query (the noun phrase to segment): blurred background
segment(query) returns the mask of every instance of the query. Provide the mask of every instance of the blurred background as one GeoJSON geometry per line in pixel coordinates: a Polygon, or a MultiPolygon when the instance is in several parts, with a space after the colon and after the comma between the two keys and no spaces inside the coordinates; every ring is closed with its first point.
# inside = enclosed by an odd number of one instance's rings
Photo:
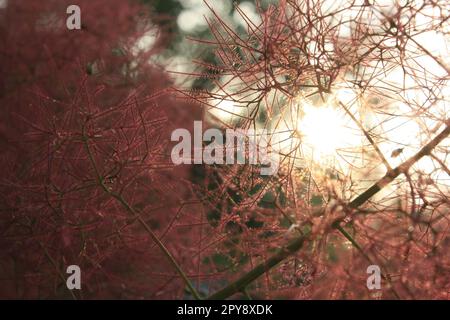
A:
{"type": "MultiPolygon", "coordinates": [[[[174,78],[176,84],[196,88],[202,88],[206,86],[206,80],[183,76],[182,73],[197,71],[198,65],[194,65],[193,60],[211,62],[215,62],[214,53],[209,46],[202,46],[191,39],[211,40],[212,35],[206,19],[213,16],[214,12],[238,34],[246,32],[247,24],[238,12],[237,7],[251,20],[257,24],[262,22],[255,6],[259,5],[263,10],[278,0],[263,0],[258,2],[251,0],[242,1],[220,0],[207,1],[201,0],[142,0],[158,15],[159,20],[154,22],[158,24],[170,35],[168,47],[157,59],[160,64],[165,66],[166,70],[179,73],[174,78]]],[[[149,34],[147,37],[143,37],[138,45],[142,49],[146,49],[153,44],[154,38],[149,34]]]]}

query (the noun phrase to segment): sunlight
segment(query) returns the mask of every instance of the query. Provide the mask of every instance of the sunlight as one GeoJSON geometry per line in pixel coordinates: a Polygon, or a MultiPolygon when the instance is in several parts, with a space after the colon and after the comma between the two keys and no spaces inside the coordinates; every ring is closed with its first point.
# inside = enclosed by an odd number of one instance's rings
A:
{"type": "Polygon", "coordinates": [[[310,148],[310,156],[315,161],[324,162],[335,158],[339,150],[347,148],[352,148],[361,145],[361,138],[357,128],[350,118],[346,116],[343,110],[339,110],[331,105],[313,106],[308,104],[304,104],[301,110],[301,114],[297,123],[297,131],[301,138],[303,147],[307,147],[304,151],[306,154],[310,148]]]}
{"type": "Polygon", "coordinates": [[[218,119],[226,123],[231,122],[234,120],[232,119],[238,118],[239,114],[243,111],[243,108],[238,108],[233,101],[221,99],[214,99],[216,100],[211,103],[211,107],[209,109],[209,113],[218,119]]]}
{"type": "Polygon", "coordinates": [[[354,136],[351,131],[347,126],[347,121],[342,114],[332,107],[327,106],[315,107],[308,105],[304,105],[303,110],[304,116],[300,118],[296,129],[300,132],[300,136],[304,138],[303,142],[314,149],[316,157],[325,157],[334,156],[337,150],[345,146],[354,141],[354,136]]]}

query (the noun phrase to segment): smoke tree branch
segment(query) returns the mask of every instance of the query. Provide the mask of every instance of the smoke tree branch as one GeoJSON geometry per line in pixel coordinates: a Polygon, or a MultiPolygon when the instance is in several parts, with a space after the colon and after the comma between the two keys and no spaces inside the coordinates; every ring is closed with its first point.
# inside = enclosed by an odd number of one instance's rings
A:
{"type": "MultiPolygon", "coordinates": [[[[293,240],[266,261],[260,264],[224,288],[213,294],[208,298],[213,300],[226,299],[243,290],[251,283],[274,267],[282,261],[294,254],[302,248],[309,235],[302,234],[293,240]]],[[[388,171],[385,176],[380,179],[373,185],[349,203],[348,207],[352,209],[356,209],[364,204],[373,196],[393,181],[400,175],[407,172],[412,166],[425,156],[430,155],[433,149],[446,138],[450,135],[450,119],[445,121],[446,126],[443,131],[439,133],[436,137],[423,147],[413,156],[395,168],[388,171]]],[[[332,222],[332,226],[346,236],[346,232],[341,226],[342,219],[337,219],[332,222]]],[[[354,240],[351,244],[355,246],[354,240]]],[[[356,249],[360,246],[356,244],[356,249]]]]}
{"type": "Polygon", "coordinates": [[[266,261],[258,265],[250,271],[240,278],[221,290],[215,293],[208,298],[210,300],[220,300],[225,299],[243,290],[251,283],[282,261],[301,249],[307,237],[306,235],[302,235],[292,241],[286,246],[280,249],[270,258],[266,261]]]}
{"type": "Polygon", "coordinates": [[[113,198],[121,204],[127,212],[131,214],[143,227],[150,236],[152,240],[156,243],[164,255],[173,266],[176,270],[179,275],[183,280],[191,293],[196,300],[200,300],[201,298],[199,294],[192,284],[185,273],[177,262],[174,257],[170,252],[153,231],[147,223],[135,209],[119,194],[109,189],[104,183],[103,178],[100,174],[98,168],[91,151],[89,145],[89,139],[85,132],[85,128],[83,125],[82,132],[82,138],[89,161],[91,164],[95,173],[99,187],[107,194],[113,198]]]}

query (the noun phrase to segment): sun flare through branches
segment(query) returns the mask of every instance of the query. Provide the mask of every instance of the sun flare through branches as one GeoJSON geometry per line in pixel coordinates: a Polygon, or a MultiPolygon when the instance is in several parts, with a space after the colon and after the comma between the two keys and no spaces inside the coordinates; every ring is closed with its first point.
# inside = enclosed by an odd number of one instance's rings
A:
{"type": "Polygon", "coordinates": [[[3,113],[0,119],[0,213],[0,298],[75,299],[450,299],[450,8],[449,0],[308,0],[188,1],[78,0],[76,9],[82,13],[72,29],[65,26],[70,0],[22,1],[0,1],[0,103],[3,113]],[[81,270],[82,286],[68,286],[66,270],[81,270]],[[161,14],[174,1],[178,19],[161,14]]]}

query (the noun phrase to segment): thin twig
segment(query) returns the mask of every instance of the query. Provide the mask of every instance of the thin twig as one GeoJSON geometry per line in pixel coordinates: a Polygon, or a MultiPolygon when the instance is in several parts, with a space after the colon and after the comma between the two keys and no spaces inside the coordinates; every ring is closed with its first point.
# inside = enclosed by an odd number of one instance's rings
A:
{"type": "Polygon", "coordinates": [[[392,170],[392,169],[389,163],[386,159],[376,143],[367,131],[362,125],[344,104],[340,101],[339,100],[339,104],[346,112],[357,125],[364,134],[367,139],[373,147],[374,149],[385,166],[387,170],[392,170]]]}
{"type": "Polygon", "coordinates": [[[116,193],[112,191],[104,184],[103,179],[98,171],[97,166],[89,146],[87,135],[86,137],[84,126],[82,132],[83,142],[90,162],[95,172],[98,184],[106,194],[117,200],[137,221],[141,224],[152,239],[158,246],[169,261],[173,265],[177,272],[181,277],[196,300],[200,300],[201,298],[199,294],[191,283],[187,276],[176,261],[172,254],[170,252],[151,229],[150,227],[140,215],[121,195],[116,193]]]}

